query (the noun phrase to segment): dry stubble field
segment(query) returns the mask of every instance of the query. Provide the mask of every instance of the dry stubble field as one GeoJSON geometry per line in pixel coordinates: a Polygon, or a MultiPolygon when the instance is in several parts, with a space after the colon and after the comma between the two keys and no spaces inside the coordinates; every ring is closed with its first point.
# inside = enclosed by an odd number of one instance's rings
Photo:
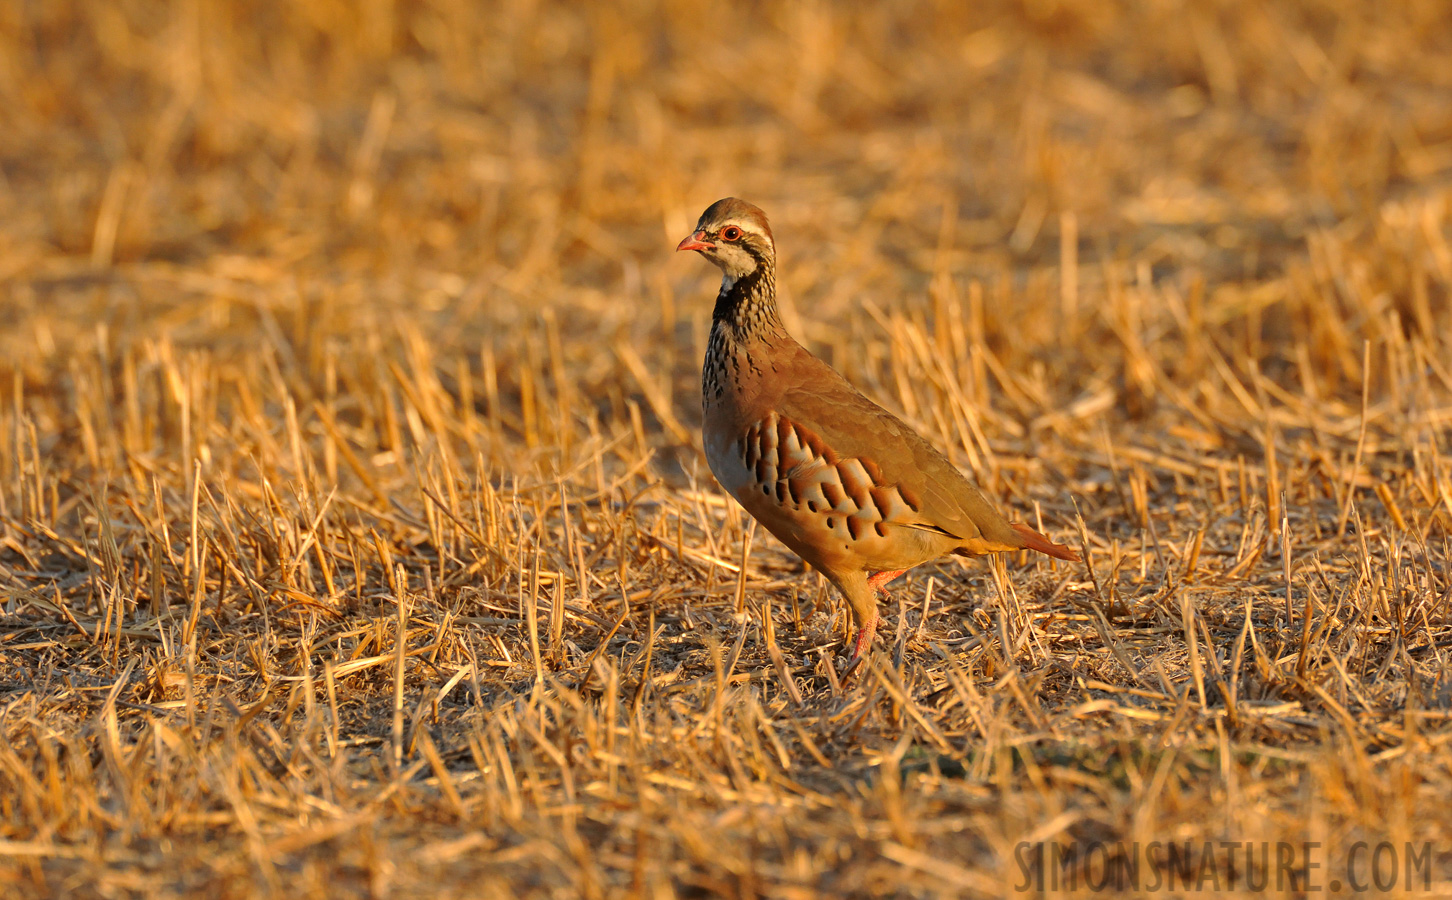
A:
{"type": "Polygon", "coordinates": [[[1036,0],[1021,4],[573,4],[394,0],[276,5],[232,0],[15,2],[0,5],[0,888],[7,897],[1008,894],[1024,884],[1022,841],[1077,856],[1049,870],[1093,876],[1111,848],[1175,841],[1185,858],[1141,871],[1142,891],[1211,873],[1197,886],[1247,892],[1270,873],[1217,841],[1315,843],[1286,893],[1334,886],[1356,841],[1427,848],[1407,889],[1452,890],[1452,311],[1452,17],[1444,3],[1036,0]],[[899,582],[870,671],[845,690],[834,677],[848,618],[833,592],[722,497],[699,453],[698,376],[716,273],[671,249],[707,203],[733,193],[774,216],[788,326],[858,385],[924,431],[1014,514],[1088,551],[1084,567],[1035,558],[924,567],[899,582]]]}

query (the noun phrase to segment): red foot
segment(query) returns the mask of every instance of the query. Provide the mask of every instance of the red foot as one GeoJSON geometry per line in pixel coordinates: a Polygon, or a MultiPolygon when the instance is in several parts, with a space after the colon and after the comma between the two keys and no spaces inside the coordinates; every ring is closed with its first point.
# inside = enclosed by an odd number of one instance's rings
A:
{"type": "Polygon", "coordinates": [[[880,572],[872,574],[868,578],[868,584],[874,591],[879,592],[883,591],[886,584],[907,571],[907,569],[902,570],[880,572]]]}

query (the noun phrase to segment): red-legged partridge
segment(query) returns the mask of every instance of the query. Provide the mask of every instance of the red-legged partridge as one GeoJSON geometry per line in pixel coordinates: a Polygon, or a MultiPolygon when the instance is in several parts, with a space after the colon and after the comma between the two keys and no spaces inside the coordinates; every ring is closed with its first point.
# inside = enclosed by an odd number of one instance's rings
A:
{"type": "Polygon", "coordinates": [[[758,522],[832,582],[848,601],[859,630],[849,665],[850,672],[871,644],[878,622],[877,595],[886,583],[910,568],[951,553],[969,556],[1028,548],[1063,560],[1078,561],[1078,553],[1021,524],[1007,522],[962,473],[909,426],[861,394],[833,369],[807,351],[786,332],[775,304],[775,242],[763,211],[740,199],[726,198],[711,205],[676,250],[695,250],[723,271],[703,369],[704,446],[710,468],[720,483],[758,522]]]}

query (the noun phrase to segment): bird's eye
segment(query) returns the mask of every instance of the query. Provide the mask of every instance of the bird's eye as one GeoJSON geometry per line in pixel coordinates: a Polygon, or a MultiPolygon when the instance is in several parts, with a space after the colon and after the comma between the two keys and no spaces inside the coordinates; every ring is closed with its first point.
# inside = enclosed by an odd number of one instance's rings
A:
{"type": "Polygon", "coordinates": [[[739,240],[742,235],[742,230],[734,226],[728,226],[722,230],[721,235],[722,239],[728,242],[733,242],[739,240]]]}

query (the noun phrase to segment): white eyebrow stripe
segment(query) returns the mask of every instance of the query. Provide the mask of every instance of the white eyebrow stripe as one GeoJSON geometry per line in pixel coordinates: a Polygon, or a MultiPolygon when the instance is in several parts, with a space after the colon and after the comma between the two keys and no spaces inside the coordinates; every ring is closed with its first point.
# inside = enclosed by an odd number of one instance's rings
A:
{"type": "Polygon", "coordinates": [[[718,234],[727,227],[736,227],[748,234],[771,241],[766,232],[749,222],[732,220],[724,222],[714,229],[718,234]]]}

